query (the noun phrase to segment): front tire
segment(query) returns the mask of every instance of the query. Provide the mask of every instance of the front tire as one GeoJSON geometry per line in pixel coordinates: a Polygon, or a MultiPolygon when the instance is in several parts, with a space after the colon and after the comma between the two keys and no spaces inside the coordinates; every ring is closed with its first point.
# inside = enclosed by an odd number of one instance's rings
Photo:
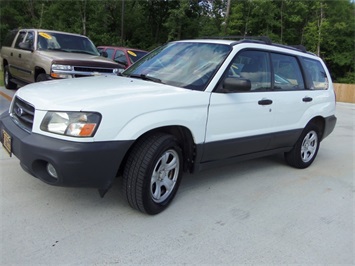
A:
{"type": "Polygon", "coordinates": [[[127,160],[123,175],[123,181],[126,197],[131,207],[147,214],[157,214],[166,209],[173,199],[178,189],[181,179],[183,169],[182,152],[178,142],[172,135],[157,133],[146,138],[139,140],[133,148],[127,160]]]}
{"type": "Polygon", "coordinates": [[[296,168],[302,169],[306,168],[312,164],[317,155],[319,149],[320,143],[320,133],[319,127],[314,124],[309,124],[304,130],[293,148],[290,152],[285,153],[285,158],[287,163],[292,166],[296,168]]]}
{"type": "Polygon", "coordinates": [[[4,68],[4,84],[6,89],[12,90],[17,89],[17,84],[11,81],[12,77],[9,71],[9,68],[7,64],[4,68]]]}
{"type": "Polygon", "coordinates": [[[41,73],[37,76],[36,81],[37,82],[47,81],[48,79],[46,74],[45,73],[41,73]]]}

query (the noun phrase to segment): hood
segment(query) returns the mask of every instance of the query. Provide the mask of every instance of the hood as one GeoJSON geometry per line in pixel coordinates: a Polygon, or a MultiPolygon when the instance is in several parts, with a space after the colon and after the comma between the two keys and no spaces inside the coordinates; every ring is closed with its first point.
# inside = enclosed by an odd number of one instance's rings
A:
{"type": "Polygon", "coordinates": [[[116,68],[121,67],[123,67],[119,64],[110,59],[100,56],[78,53],[73,53],[53,51],[37,51],[41,56],[42,57],[46,57],[50,59],[55,63],[59,64],[63,64],[63,63],[72,65],[93,66],[103,66],[116,68]]]}
{"type": "Polygon", "coordinates": [[[16,92],[16,96],[34,105],[35,109],[41,110],[72,111],[98,111],[109,108],[111,106],[130,106],[140,104],[146,104],[172,107],[176,104],[182,105],[174,100],[178,97],[189,97],[185,94],[202,94],[198,92],[143,80],[117,76],[107,76],[103,76],[49,81],[30,84],[21,88],[16,92]]]}

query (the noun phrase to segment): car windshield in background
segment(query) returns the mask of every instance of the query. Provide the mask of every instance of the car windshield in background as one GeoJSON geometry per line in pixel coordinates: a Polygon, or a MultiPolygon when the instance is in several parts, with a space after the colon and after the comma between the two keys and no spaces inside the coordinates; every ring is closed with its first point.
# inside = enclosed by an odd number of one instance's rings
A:
{"type": "Polygon", "coordinates": [[[77,53],[81,53],[94,55],[98,56],[99,54],[96,48],[92,42],[88,38],[81,36],[51,32],[39,32],[38,39],[38,49],[43,51],[47,50],[54,51],[59,51],[77,53]]]}
{"type": "Polygon", "coordinates": [[[136,50],[128,50],[127,53],[131,63],[132,64],[134,63],[147,54],[149,52],[145,52],[136,50]]]}
{"type": "Polygon", "coordinates": [[[163,46],[153,51],[148,55],[127,70],[123,72],[123,75],[148,80],[158,80],[162,83],[183,88],[198,90],[204,90],[208,83],[225,59],[231,50],[230,45],[208,43],[184,42],[174,43],[174,42],[163,46]]]}

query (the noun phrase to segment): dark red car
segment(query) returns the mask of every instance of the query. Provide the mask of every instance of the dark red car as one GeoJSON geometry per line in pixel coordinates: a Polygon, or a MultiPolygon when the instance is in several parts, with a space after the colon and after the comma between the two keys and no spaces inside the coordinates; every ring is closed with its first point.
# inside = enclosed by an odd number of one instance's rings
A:
{"type": "Polygon", "coordinates": [[[107,58],[109,58],[113,60],[118,63],[125,65],[126,67],[127,68],[135,62],[141,58],[148,53],[148,51],[132,48],[123,47],[109,46],[98,46],[97,48],[100,53],[104,55],[106,55],[102,52],[107,52],[107,58]]]}

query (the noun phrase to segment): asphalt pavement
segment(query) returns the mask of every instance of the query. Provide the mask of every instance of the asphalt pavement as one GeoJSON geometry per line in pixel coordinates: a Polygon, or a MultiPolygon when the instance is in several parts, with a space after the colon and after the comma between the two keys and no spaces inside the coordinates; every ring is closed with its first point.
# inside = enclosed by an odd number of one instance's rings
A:
{"type": "MultiPolygon", "coordinates": [[[[130,208],[123,197],[122,184],[120,178],[102,200],[95,189],[52,187],[23,172],[16,157],[10,157],[0,146],[0,179],[1,183],[0,206],[0,265],[127,265],[138,264],[161,265],[179,264],[190,265],[284,264],[355,265],[354,241],[355,237],[354,216],[354,173],[355,135],[354,131],[355,104],[337,103],[338,122],[333,133],[322,142],[317,158],[310,168],[299,170],[287,166],[280,155],[253,160],[192,175],[184,175],[180,188],[171,206],[159,215],[153,216],[144,215],[130,208]]],[[[11,96],[13,92],[0,88],[0,110],[6,110],[10,103],[2,93],[11,96]]]]}

